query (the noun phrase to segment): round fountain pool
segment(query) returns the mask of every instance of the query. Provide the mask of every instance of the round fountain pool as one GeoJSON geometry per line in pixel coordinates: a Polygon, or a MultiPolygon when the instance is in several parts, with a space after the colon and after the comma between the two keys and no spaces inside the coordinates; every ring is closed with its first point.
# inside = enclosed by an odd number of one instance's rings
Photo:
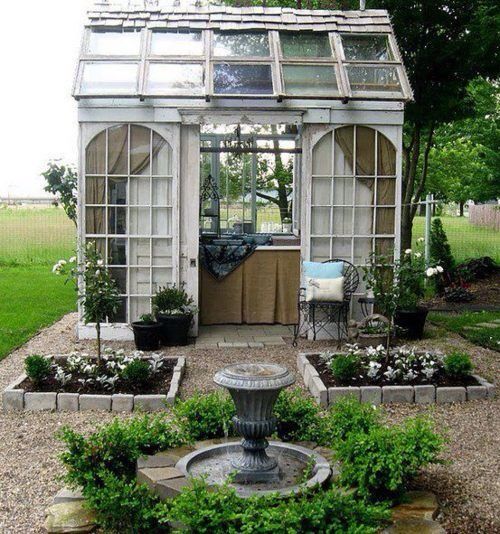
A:
{"type": "Polygon", "coordinates": [[[274,441],[270,441],[267,450],[269,457],[276,460],[277,464],[278,475],[267,481],[253,482],[246,482],[234,480],[235,469],[232,464],[232,459],[241,453],[242,447],[238,442],[225,443],[206,447],[186,455],[177,462],[176,468],[187,477],[204,477],[209,485],[215,485],[222,484],[229,480],[240,496],[246,497],[256,493],[261,494],[276,492],[286,495],[299,491],[303,487],[311,487],[317,484],[322,484],[327,481],[331,473],[330,465],[324,457],[312,450],[297,445],[274,441]]]}

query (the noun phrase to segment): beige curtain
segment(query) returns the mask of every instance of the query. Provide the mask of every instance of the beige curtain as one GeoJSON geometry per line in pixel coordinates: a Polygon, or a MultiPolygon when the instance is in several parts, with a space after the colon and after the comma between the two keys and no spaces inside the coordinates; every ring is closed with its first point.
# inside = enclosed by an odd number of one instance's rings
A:
{"type": "Polygon", "coordinates": [[[136,125],[132,125],[130,135],[131,135],[130,172],[133,175],[148,174],[150,162],[150,147],[151,129],[136,125]]]}
{"type": "Polygon", "coordinates": [[[222,280],[218,281],[202,268],[200,272],[200,324],[295,324],[297,320],[297,292],[299,287],[300,267],[300,251],[257,250],[236,269],[222,280]]]}
{"type": "Polygon", "coordinates": [[[128,174],[128,125],[121,125],[119,126],[115,126],[108,129],[108,174],[128,174]]]}
{"type": "Polygon", "coordinates": [[[106,135],[106,130],[96,135],[88,145],[86,151],[86,174],[105,174],[106,143],[105,139],[106,135]]]}
{"type": "MultiPolygon", "coordinates": [[[[396,152],[394,147],[390,141],[384,136],[379,133],[378,138],[378,176],[394,176],[396,171],[396,152]]],[[[395,208],[389,208],[379,207],[377,213],[376,234],[390,234],[394,233],[395,216],[395,208]]],[[[391,178],[383,179],[378,178],[377,199],[378,206],[390,205],[395,203],[395,179],[391,178]]]]}
{"type": "Polygon", "coordinates": [[[87,177],[85,186],[86,202],[88,204],[105,204],[105,179],[100,177],[87,177]]]}

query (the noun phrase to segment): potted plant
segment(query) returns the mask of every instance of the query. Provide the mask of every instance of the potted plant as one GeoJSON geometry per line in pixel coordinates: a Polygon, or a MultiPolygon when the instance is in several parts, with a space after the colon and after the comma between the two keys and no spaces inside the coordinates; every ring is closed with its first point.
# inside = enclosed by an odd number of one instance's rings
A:
{"type": "Polygon", "coordinates": [[[388,336],[390,332],[390,320],[381,314],[373,314],[366,317],[358,323],[358,333],[356,341],[357,344],[362,347],[376,347],[380,345],[387,346],[388,342],[388,336]]]}
{"type": "Polygon", "coordinates": [[[163,326],[158,322],[157,322],[152,314],[143,314],[140,318],[140,320],[132,323],[135,344],[137,349],[143,351],[150,351],[157,350],[160,346],[160,332],[163,326]]]}
{"type": "Polygon", "coordinates": [[[286,233],[292,233],[292,221],[290,218],[286,217],[284,219],[283,217],[282,224],[283,232],[286,233]]]}
{"type": "Polygon", "coordinates": [[[152,303],[154,312],[158,321],[161,325],[160,334],[160,340],[161,344],[166,346],[185,345],[188,343],[188,334],[195,310],[192,297],[187,294],[182,286],[177,288],[175,285],[171,287],[160,287],[152,299],[152,303]]]}

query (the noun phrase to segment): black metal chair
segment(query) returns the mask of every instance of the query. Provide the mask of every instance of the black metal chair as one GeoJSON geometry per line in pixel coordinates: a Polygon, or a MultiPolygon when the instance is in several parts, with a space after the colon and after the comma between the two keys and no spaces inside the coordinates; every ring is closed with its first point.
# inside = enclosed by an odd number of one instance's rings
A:
{"type": "Polygon", "coordinates": [[[297,340],[299,336],[305,336],[312,330],[314,341],[319,332],[326,329],[330,324],[337,324],[338,339],[340,344],[343,337],[348,335],[348,318],[351,299],[359,284],[359,274],[357,268],[348,261],[340,259],[331,259],[322,263],[334,263],[341,262],[345,265],[343,266],[344,288],[344,298],[342,302],[307,302],[305,299],[306,288],[300,287],[298,294],[298,322],[294,327],[294,333],[293,346],[297,346],[297,340]]]}

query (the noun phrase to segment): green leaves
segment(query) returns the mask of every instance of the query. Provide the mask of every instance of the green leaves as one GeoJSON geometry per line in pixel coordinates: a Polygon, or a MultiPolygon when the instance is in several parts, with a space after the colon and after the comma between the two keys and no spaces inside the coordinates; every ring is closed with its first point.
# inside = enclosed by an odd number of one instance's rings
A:
{"type": "Polygon", "coordinates": [[[73,166],[59,163],[58,161],[50,161],[45,171],[41,173],[47,183],[44,190],[59,197],[64,210],[70,219],[76,224],[77,220],[77,173],[73,166]]]}
{"type": "Polygon", "coordinates": [[[26,358],[24,362],[25,371],[27,376],[36,384],[40,384],[44,379],[48,377],[51,369],[51,361],[43,356],[37,355],[31,355],[26,358]]]}

